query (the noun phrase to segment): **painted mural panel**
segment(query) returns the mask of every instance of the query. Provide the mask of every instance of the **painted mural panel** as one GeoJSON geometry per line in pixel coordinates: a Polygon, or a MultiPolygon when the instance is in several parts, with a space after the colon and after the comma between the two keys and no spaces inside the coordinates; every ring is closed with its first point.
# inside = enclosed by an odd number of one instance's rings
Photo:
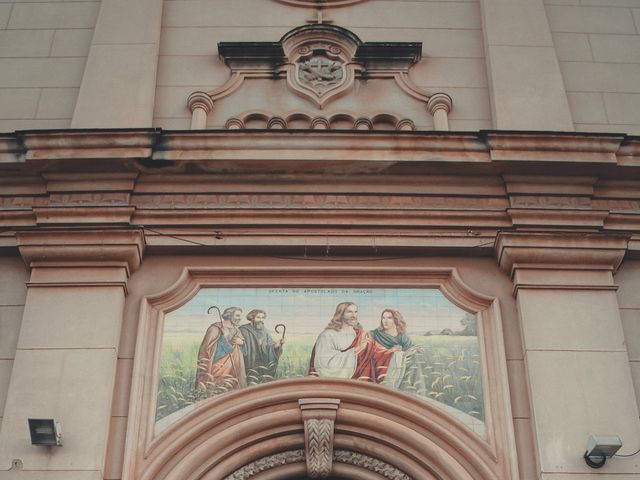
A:
{"type": "Polygon", "coordinates": [[[156,430],[161,430],[190,410],[199,401],[231,391],[278,380],[311,376],[343,378],[369,382],[418,396],[428,402],[434,402],[457,417],[480,435],[484,435],[484,406],[476,316],[455,306],[437,289],[393,288],[204,288],[187,304],[165,316],[156,415],[156,430]]]}

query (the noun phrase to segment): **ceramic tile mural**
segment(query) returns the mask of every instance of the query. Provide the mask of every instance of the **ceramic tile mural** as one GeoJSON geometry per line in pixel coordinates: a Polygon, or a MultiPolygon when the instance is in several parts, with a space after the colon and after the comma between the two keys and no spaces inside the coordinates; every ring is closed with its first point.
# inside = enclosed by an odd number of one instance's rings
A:
{"type": "Polygon", "coordinates": [[[310,376],[346,378],[374,383],[422,397],[425,401],[434,402],[454,415],[479,434],[484,433],[484,406],[476,316],[455,306],[437,289],[385,288],[204,288],[186,304],[165,316],[156,417],[159,425],[166,426],[190,411],[195,402],[230,391],[277,380],[310,376]]]}

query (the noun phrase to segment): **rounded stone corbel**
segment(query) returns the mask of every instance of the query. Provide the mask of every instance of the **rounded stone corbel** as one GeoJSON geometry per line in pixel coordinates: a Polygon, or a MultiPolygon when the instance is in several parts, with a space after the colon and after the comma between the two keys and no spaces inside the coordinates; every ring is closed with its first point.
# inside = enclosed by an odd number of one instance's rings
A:
{"type": "Polygon", "coordinates": [[[403,131],[411,131],[415,130],[415,125],[413,121],[409,119],[403,119],[398,122],[396,126],[396,130],[403,131]]]}
{"type": "Polygon", "coordinates": [[[213,110],[213,101],[207,93],[198,91],[191,94],[188,98],[187,105],[192,115],[191,125],[191,129],[195,130],[206,129],[208,114],[213,110]]]}
{"type": "Polygon", "coordinates": [[[287,127],[286,120],[281,117],[280,117],[275,116],[270,118],[267,124],[267,128],[270,129],[286,129],[287,127]]]}
{"type": "Polygon", "coordinates": [[[225,128],[229,130],[233,130],[244,129],[245,125],[243,121],[237,118],[230,118],[225,124],[225,128]]]}
{"type": "Polygon", "coordinates": [[[311,128],[314,129],[322,130],[326,130],[330,128],[330,124],[328,120],[326,118],[322,117],[316,117],[312,119],[311,124],[311,128]]]}
{"type": "Polygon", "coordinates": [[[452,108],[453,103],[451,98],[449,95],[442,93],[438,93],[431,96],[430,97],[426,105],[427,109],[434,119],[434,129],[438,131],[449,131],[448,114],[452,108]]]}
{"type": "Polygon", "coordinates": [[[372,130],[373,128],[373,124],[371,120],[367,118],[361,117],[356,120],[354,124],[354,128],[357,130],[372,130]]]}

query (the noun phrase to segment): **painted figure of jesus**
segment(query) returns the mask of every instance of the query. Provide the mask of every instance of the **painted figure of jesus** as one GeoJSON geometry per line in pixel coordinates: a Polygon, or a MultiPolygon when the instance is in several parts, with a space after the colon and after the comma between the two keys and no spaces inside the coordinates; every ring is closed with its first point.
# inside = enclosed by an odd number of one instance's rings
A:
{"type": "Polygon", "coordinates": [[[323,377],[332,377],[358,379],[377,383],[381,383],[384,379],[390,362],[397,349],[387,349],[375,342],[371,336],[358,322],[358,308],[356,304],[348,302],[338,304],[334,315],[326,328],[318,337],[312,351],[309,371],[309,375],[323,377]]]}

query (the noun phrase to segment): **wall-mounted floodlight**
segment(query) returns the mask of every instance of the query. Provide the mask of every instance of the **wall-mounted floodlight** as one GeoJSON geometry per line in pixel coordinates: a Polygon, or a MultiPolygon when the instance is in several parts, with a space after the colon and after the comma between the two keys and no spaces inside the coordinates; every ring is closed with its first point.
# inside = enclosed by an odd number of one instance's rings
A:
{"type": "Polygon", "coordinates": [[[622,446],[622,441],[620,437],[616,435],[591,435],[588,440],[587,447],[584,457],[585,461],[590,468],[601,468],[605,463],[607,459],[613,457],[622,446]]]}
{"type": "Polygon", "coordinates": [[[33,419],[29,418],[28,421],[31,438],[31,442],[33,445],[56,446],[63,446],[61,427],[59,422],[57,422],[53,419],[33,419]]]}

